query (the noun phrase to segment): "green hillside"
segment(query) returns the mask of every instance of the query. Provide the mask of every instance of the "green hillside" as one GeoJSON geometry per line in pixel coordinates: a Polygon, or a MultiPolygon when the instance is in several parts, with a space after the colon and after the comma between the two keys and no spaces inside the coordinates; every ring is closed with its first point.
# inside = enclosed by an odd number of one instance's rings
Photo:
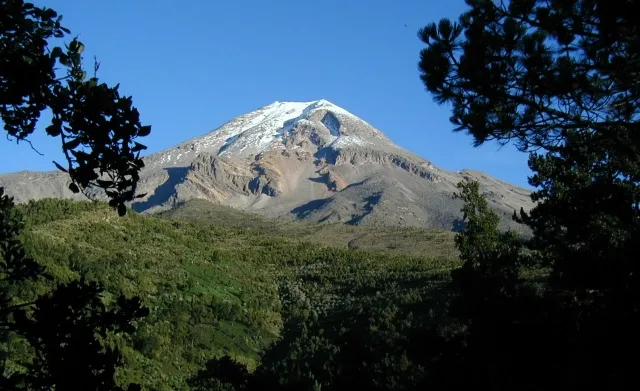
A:
{"type": "Polygon", "coordinates": [[[244,212],[222,205],[195,199],[160,214],[160,216],[183,221],[195,221],[214,225],[218,227],[240,229],[320,244],[340,248],[356,249],[394,254],[403,254],[426,257],[442,257],[453,260],[457,260],[458,254],[453,241],[455,234],[450,231],[432,229],[362,225],[358,226],[330,223],[309,223],[292,220],[279,220],[267,218],[255,213],[244,212]]]}
{"type": "MultiPolygon", "coordinates": [[[[334,226],[315,226],[287,222],[279,223],[209,205],[198,214],[199,204],[194,203],[162,216],[144,216],[131,213],[121,218],[104,204],[47,199],[18,207],[25,218],[24,244],[31,256],[45,265],[56,281],[67,281],[81,276],[102,282],[110,295],[139,295],[151,312],[131,339],[115,338],[112,342],[122,348],[127,365],[118,375],[122,381],[141,383],[147,389],[170,390],[188,389],[185,381],[212,358],[228,355],[254,369],[261,358],[261,352],[268,351],[265,359],[278,356],[277,346],[285,346],[294,340],[299,326],[308,319],[328,330],[328,325],[352,320],[366,308],[384,309],[383,302],[401,303],[403,308],[430,300],[437,304],[436,290],[449,278],[449,271],[456,262],[450,234],[437,231],[334,226]],[[278,345],[272,345],[282,336],[278,345]]],[[[41,283],[23,292],[46,291],[47,285],[41,283]]],[[[17,351],[20,346],[9,346],[17,351]]]]}

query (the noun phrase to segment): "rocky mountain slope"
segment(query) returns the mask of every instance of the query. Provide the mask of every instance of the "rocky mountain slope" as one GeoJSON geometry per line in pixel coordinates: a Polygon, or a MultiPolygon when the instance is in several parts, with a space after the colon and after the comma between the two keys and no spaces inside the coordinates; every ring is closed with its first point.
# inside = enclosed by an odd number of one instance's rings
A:
{"type": "MultiPolygon", "coordinates": [[[[439,169],[428,161],[396,145],[381,132],[363,120],[326,100],[311,102],[277,102],[231,120],[214,131],[171,148],[145,157],[146,166],[141,175],[139,192],[148,194],[131,205],[134,210],[145,213],[152,213],[173,208],[189,200],[201,199],[272,217],[322,222],[340,222],[348,224],[374,224],[430,227],[454,229],[460,225],[460,201],[452,199],[456,183],[462,180],[478,180],[490,204],[503,218],[504,227],[513,226],[510,217],[514,209],[532,207],[528,191],[472,170],[451,172],[439,169]]],[[[81,198],[67,190],[68,180],[64,174],[57,172],[19,172],[0,176],[0,184],[19,202],[47,197],[81,198]]]]}

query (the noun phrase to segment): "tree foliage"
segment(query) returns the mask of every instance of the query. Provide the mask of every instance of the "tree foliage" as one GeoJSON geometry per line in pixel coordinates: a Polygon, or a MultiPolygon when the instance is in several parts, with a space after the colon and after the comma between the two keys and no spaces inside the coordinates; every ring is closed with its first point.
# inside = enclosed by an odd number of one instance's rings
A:
{"type": "MultiPolygon", "coordinates": [[[[12,328],[25,338],[35,351],[34,359],[27,365],[27,372],[10,377],[9,380],[16,380],[30,390],[71,389],[76,388],[91,390],[119,390],[115,375],[116,369],[123,364],[121,355],[117,348],[104,345],[104,341],[113,333],[131,334],[136,330],[135,321],[147,315],[149,309],[142,308],[139,298],[128,299],[122,296],[117,300],[116,306],[110,309],[102,302],[104,288],[96,282],[76,281],[59,286],[50,294],[41,297],[34,303],[33,312],[19,311],[14,314],[16,321],[12,328]]],[[[130,389],[135,389],[136,385],[132,385],[130,389]]]]}
{"type": "MultiPolygon", "coordinates": [[[[15,210],[12,199],[4,194],[0,187],[0,273],[0,292],[2,300],[0,304],[0,342],[6,344],[18,340],[28,343],[30,353],[22,360],[7,356],[1,357],[0,366],[0,387],[9,390],[41,390],[82,388],[100,390],[121,390],[116,382],[115,371],[122,363],[122,357],[119,351],[104,343],[111,335],[120,333],[129,334],[135,331],[137,321],[148,314],[148,309],[143,308],[138,297],[128,299],[122,294],[114,305],[104,304],[103,286],[96,282],[74,281],[63,284],[56,284],[50,292],[40,296],[34,301],[24,301],[26,282],[52,278],[45,268],[27,255],[20,240],[22,220],[15,210]],[[8,368],[9,359],[24,369],[8,368]]],[[[137,385],[131,384],[130,389],[135,389],[137,385]]]]}
{"type": "MultiPolygon", "coordinates": [[[[637,243],[640,224],[640,146],[639,109],[640,33],[634,2],[619,0],[514,0],[507,2],[468,0],[469,9],[455,22],[445,19],[421,29],[419,36],[427,46],[421,53],[420,67],[422,81],[437,102],[453,104],[451,120],[457,131],[469,132],[478,146],[492,139],[504,144],[513,141],[521,150],[530,152],[529,166],[534,173],[528,180],[536,189],[531,196],[536,205],[530,212],[521,211],[515,218],[529,226],[535,234],[528,246],[542,266],[552,268],[543,296],[544,309],[530,314],[539,327],[535,335],[543,342],[542,334],[553,328],[557,338],[568,342],[549,347],[550,361],[531,368],[547,374],[562,368],[562,376],[536,385],[543,388],[559,383],[572,389],[581,385],[620,386],[631,379],[633,371],[630,362],[619,358],[630,355],[640,347],[637,331],[639,320],[637,243]]],[[[490,388],[499,388],[506,383],[490,383],[490,388]]],[[[520,385],[528,384],[524,376],[518,380],[520,385]]]]}
{"type": "MultiPolygon", "coordinates": [[[[117,227],[73,221],[75,245],[56,244],[45,236],[26,236],[31,249],[55,271],[54,281],[43,296],[41,280],[31,285],[43,267],[28,257],[18,238],[21,227],[8,198],[0,197],[1,298],[0,331],[4,342],[20,332],[32,351],[22,370],[3,377],[4,387],[45,389],[67,386],[65,375],[74,367],[85,388],[116,389],[115,370],[121,362],[120,348],[136,352],[135,377],[145,370],[159,378],[160,368],[180,368],[178,386],[190,370],[189,385],[199,390],[308,389],[339,390],[357,387],[376,390],[451,389],[541,389],[627,388],[636,382],[634,353],[640,348],[637,240],[640,235],[639,101],[640,34],[633,2],[621,0],[467,0],[470,9],[455,22],[444,19],[419,31],[425,46],[420,59],[421,79],[437,102],[452,104],[452,123],[472,136],[477,146],[489,141],[510,142],[530,154],[534,208],[513,215],[534,233],[529,241],[498,229],[498,216],[490,210],[477,183],[460,183],[458,197],[462,199],[465,227],[456,237],[461,267],[426,267],[419,259],[382,257],[360,252],[320,248],[242,232],[230,232],[149,218],[117,227]],[[144,293],[156,310],[128,341],[136,319],[146,314],[137,299],[126,300],[124,292],[144,293]],[[257,354],[261,348],[259,367],[253,372],[238,359],[257,354]],[[98,262],[91,261],[86,249],[101,255],[98,262]],[[75,273],[86,276],[87,281],[72,281],[75,273]],[[126,241],[131,251],[119,247],[126,241]]],[[[141,146],[132,139],[148,134],[149,128],[140,125],[130,99],[85,74],[81,65],[82,44],[75,40],[64,48],[47,49],[48,38],[68,35],[55,12],[17,1],[2,3],[1,113],[8,135],[26,141],[42,109],[50,109],[54,117],[46,132],[62,139],[69,172],[79,189],[94,184],[106,189],[114,207],[134,197],[141,146]],[[18,63],[32,75],[28,81],[16,73],[18,63]],[[60,76],[55,72],[56,63],[67,71],[60,76]]],[[[88,207],[50,200],[25,206],[33,224],[64,231],[66,226],[57,222],[68,214],[94,212],[88,207]]],[[[169,377],[146,382],[156,385],[169,377]]]]}
{"type": "MultiPolygon", "coordinates": [[[[55,280],[20,284],[20,299],[26,301],[84,274],[87,282],[96,281],[105,287],[103,295],[113,306],[120,295],[141,297],[151,313],[139,322],[135,333],[117,335],[108,341],[122,353],[124,366],[118,368],[116,377],[120,386],[135,382],[150,390],[190,390],[186,378],[198,376],[192,387],[215,387],[221,374],[234,366],[207,364],[209,360],[228,356],[248,372],[245,388],[291,387],[320,385],[326,390],[357,380],[376,389],[414,386],[424,373],[422,364],[414,362],[423,348],[410,335],[420,330],[422,324],[447,324],[441,317],[448,274],[454,260],[349,250],[345,242],[330,247],[258,231],[260,227],[247,226],[243,229],[224,229],[206,222],[190,222],[133,214],[119,218],[113,215],[106,204],[55,199],[46,199],[17,206],[26,223],[22,238],[27,253],[46,266],[55,280]]],[[[403,229],[378,228],[381,234],[406,235],[403,229]]],[[[329,225],[324,233],[338,239],[344,234],[329,225]]],[[[22,354],[15,346],[11,358],[16,361],[22,354]]],[[[274,226],[281,224],[294,230],[292,223],[273,221],[274,226]]],[[[224,382],[228,385],[235,376],[232,370],[224,382]]],[[[300,223],[298,228],[303,234],[309,227],[300,223]]],[[[442,237],[435,236],[432,240],[438,244],[442,237]]]]}
{"type": "MultiPolygon", "coordinates": [[[[71,32],[61,25],[61,17],[52,9],[38,7],[20,0],[1,0],[0,5],[0,117],[8,138],[26,142],[35,131],[41,114],[46,110],[52,114],[51,124],[45,128],[47,135],[60,138],[62,150],[67,160],[67,168],[54,162],[59,169],[69,174],[72,181],[69,187],[74,194],[94,186],[102,189],[110,199],[109,203],[121,216],[126,213],[125,202],[134,199],[139,170],[144,166],[138,154],[147,147],[133,140],[149,135],[150,127],[140,125],[138,111],[134,108],[130,97],[121,97],[117,88],[98,82],[96,62],[93,77],[88,78],[82,64],[83,44],[75,38],[64,48],[51,46],[52,40],[63,38],[71,32]]],[[[17,358],[4,353],[0,360],[0,385],[2,389],[13,390],[91,389],[96,390],[120,390],[115,377],[116,369],[123,364],[119,350],[108,345],[108,339],[117,334],[130,334],[135,331],[136,321],[149,313],[137,298],[128,299],[121,295],[115,303],[105,303],[102,284],[81,280],[57,284],[48,292],[30,301],[25,301],[26,292],[22,291],[31,282],[52,277],[43,266],[27,255],[21,242],[22,221],[16,213],[12,199],[0,187],[0,342],[5,346],[26,345],[29,353],[17,358]]],[[[130,390],[140,388],[132,383],[130,390]]]]}
{"type": "Polygon", "coordinates": [[[493,210],[489,209],[486,199],[481,195],[478,182],[462,183],[457,184],[461,192],[455,195],[465,202],[462,211],[466,225],[463,231],[456,235],[455,240],[463,265],[452,274],[455,291],[461,296],[454,304],[453,315],[463,319],[467,322],[476,324],[485,318],[493,322],[498,318],[505,315],[504,307],[497,312],[494,310],[502,307],[495,302],[512,299],[516,293],[520,264],[520,245],[514,232],[503,233],[498,229],[499,217],[493,210]]]}
{"type": "Polygon", "coordinates": [[[83,44],[75,38],[63,48],[57,46],[51,47],[51,40],[64,38],[71,32],[60,24],[62,17],[50,8],[40,8],[20,0],[1,0],[0,5],[0,117],[8,136],[18,141],[28,141],[29,136],[35,131],[41,114],[46,110],[50,111],[52,119],[46,130],[47,135],[60,138],[62,150],[67,161],[65,167],[54,162],[59,169],[69,173],[72,180],[70,190],[76,193],[95,187],[105,191],[113,207],[117,207],[121,214],[125,213],[124,203],[135,198],[136,187],[140,171],[144,165],[139,153],[147,148],[135,140],[149,134],[151,128],[140,124],[138,111],[132,104],[132,98],[120,96],[118,86],[112,87],[100,82],[96,75],[99,63],[94,66],[94,76],[88,77],[82,63],[83,44]]]}
{"type": "Polygon", "coordinates": [[[462,15],[457,23],[446,19],[430,24],[418,33],[427,48],[421,52],[420,70],[423,82],[436,101],[453,105],[452,123],[471,134],[478,145],[488,140],[515,141],[521,149],[540,148],[553,151],[561,147],[571,135],[593,135],[591,142],[610,143],[614,152],[632,157],[637,155],[637,141],[638,90],[636,86],[640,56],[637,19],[632,2],[624,0],[556,0],[548,1],[530,0],[496,1],[486,0],[467,0],[470,10],[462,15]]]}

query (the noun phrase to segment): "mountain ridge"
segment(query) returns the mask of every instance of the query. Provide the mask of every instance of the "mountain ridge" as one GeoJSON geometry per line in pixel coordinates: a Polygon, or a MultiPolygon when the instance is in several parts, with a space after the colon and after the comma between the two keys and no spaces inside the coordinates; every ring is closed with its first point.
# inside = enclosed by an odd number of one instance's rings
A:
{"type": "MultiPolygon", "coordinates": [[[[248,211],[254,211],[274,218],[337,222],[351,225],[370,224],[456,229],[461,222],[460,201],[451,198],[459,181],[478,180],[492,208],[498,212],[504,228],[519,228],[510,218],[513,210],[530,209],[529,190],[508,183],[474,170],[448,171],[440,169],[424,158],[397,145],[382,132],[364,120],[325,99],[306,102],[275,102],[227,121],[215,130],[144,157],[145,164],[137,190],[148,195],[130,204],[133,209],[142,213],[153,213],[170,209],[190,199],[202,199],[248,211]]],[[[19,202],[48,197],[82,199],[66,189],[69,180],[60,172],[27,172],[0,175],[0,184],[19,202]]],[[[99,200],[104,195],[94,191],[93,196],[99,200]]]]}

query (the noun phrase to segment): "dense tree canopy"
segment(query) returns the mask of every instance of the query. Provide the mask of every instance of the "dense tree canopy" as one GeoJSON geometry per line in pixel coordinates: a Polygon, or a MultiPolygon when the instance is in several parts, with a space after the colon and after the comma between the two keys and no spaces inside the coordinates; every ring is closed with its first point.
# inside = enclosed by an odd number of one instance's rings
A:
{"type": "MultiPolygon", "coordinates": [[[[81,236],[89,249],[106,240],[108,255],[93,263],[79,246],[53,245],[47,235],[32,236],[30,244],[42,258],[55,253],[56,278],[78,272],[88,280],[43,283],[46,270],[25,252],[19,239],[22,226],[11,199],[0,194],[0,348],[15,334],[28,345],[22,370],[6,367],[7,355],[0,356],[1,386],[8,389],[71,387],[66,375],[73,372],[86,389],[119,389],[113,373],[122,362],[118,347],[136,350],[136,376],[149,364],[157,377],[169,364],[180,368],[174,384],[180,387],[189,369],[188,385],[198,390],[308,389],[341,390],[355,387],[376,390],[450,389],[525,390],[604,388],[626,389],[637,383],[635,354],[640,348],[640,299],[636,240],[640,238],[639,19],[632,0],[467,0],[470,9],[455,22],[445,19],[427,26],[418,33],[426,47],[420,54],[421,80],[437,102],[452,104],[451,122],[479,145],[491,141],[514,144],[529,155],[535,208],[513,216],[532,230],[531,239],[498,230],[498,217],[489,208],[478,183],[459,183],[465,227],[454,239],[462,262],[452,270],[435,261],[428,268],[421,259],[384,257],[352,251],[319,248],[243,233],[230,233],[227,245],[215,228],[142,218],[120,228],[72,221],[90,229],[81,236]],[[122,291],[149,292],[156,311],[131,339],[107,344],[114,334],[133,334],[138,319],[146,315],[139,299],[123,296],[122,291]],[[255,372],[237,360],[239,350],[249,351],[252,337],[263,350],[255,372]],[[131,244],[153,243],[156,253],[146,248],[128,253],[116,248],[125,231],[131,244]],[[156,263],[150,258],[161,251],[166,258],[156,263]],[[127,262],[137,257],[141,265],[128,267],[127,262]],[[284,323],[276,339],[276,319],[284,323]],[[179,238],[164,244],[158,237],[179,238]],[[238,344],[253,329],[258,333],[238,344]],[[235,342],[236,355],[225,345],[235,342]]],[[[94,184],[106,189],[114,207],[134,198],[142,146],[133,139],[148,134],[130,100],[94,78],[87,79],[81,64],[82,44],[74,39],[66,48],[47,49],[50,39],[69,35],[55,12],[18,1],[0,1],[0,116],[10,137],[27,141],[43,109],[54,115],[47,134],[61,138],[69,173],[80,191],[94,184]]],[[[28,204],[31,224],[47,223],[68,214],[92,211],[60,200],[28,204]]],[[[149,385],[163,380],[145,378],[149,385]]]]}
{"type": "MultiPolygon", "coordinates": [[[[43,111],[48,110],[52,116],[51,124],[46,127],[46,134],[60,138],[67,167],[54,162],[59,169],[68,173],[72,181],[69,187],[75,194],[94,186],[103,189],[120,215],[126,214],[125,202],[133,199],[143,163],[138,154],[147,147],[133,140],[149,135],[150,127],[140,125],[138,111],[134,108],[130,97],[120,97],[117,87],[110,87],[98,81],[96,63],[93,77],[88,78],[82,63],[83,44],[75,38],[64,48],[51,46],[53,40],[63,38],[71,32],[60,24],[61,19],[54,10],[38,7],[20,0],[0,0],[0,119],[9,139],[26,142],[34,132],[43,111]]],[[[137,297],[129,299],[122,295],[114,302],[105,301],[102,284],[83,280],[59,283],[45,292],[26,292],[30,284],[52,277],[45,268],[26,253],[21,242],[22,221],[12,201],[0,187],[0,344],[4,349],[17,343],[25,346],[26,353],[16,359],[3,351],[0,361],[0,388],[8,390],[61,390],[66,389],[121,390],[116,381],[115,371],[122,363],[121,352],[105,343],[112,334],[133,332],[138,319],[148,314],[137,297]]],[[[129,389],[137,389],[138,385],[132,384],[129,389]]]]}
{"type": "MultiPolygon", "coordinates": [[[[514,216],[533,230],[534,236],[528,246],[542,266],[550,266],[551,272],[544,295],[544,311],[530,317],[545,331],[552,325],[569,345],[561,344],[549,347],[550,361],[564,369],[562,377],[555,381],[571,388],[581,385],[621,385],[630,380],[633,372],[630,361],[620,358],[631,355],[640,347],[638,335],[640,300],[638,285],[637,239],[640,233],[640,138],[639,117],[640,35],[638,14],[633,1],[617,0],[517,0],[507,1],[469,0],[470,10],[462,15],[457,23],[445,19],[421,29],[419,36],[427,46],[421,53],[420,67],[422,80],[437,102],[453,104],[451,120],[457,131],[469,132],[478,146],[491,139],[505,144],[512,141],[522,150],[530,152],[529,165],[534,174],[528,182],[536,188],[531,198],[538,203],[530,212],[514,216]]],[[[544,374],[552,371],[553,365],[537,366],[544,374]]]]}
{"type": "Polygon", "coordinates": [[[444,19],[420,30],[419,36],[428,47],[421,52],[421,78],[437,102],[453,104],[452,122],[472,135],[478,145],[488,140],[513,141],[523,149],[540,148],[555,150],[560,147],[571,137],[595,137],[594,141],[614,146],[617,152],[637,157],[639,96],[637,85],[640,56],[638,16],[632,0],[515,0],[511,1],[467,0],[472,9],[463,14],[457,23],[444,19]]]}

